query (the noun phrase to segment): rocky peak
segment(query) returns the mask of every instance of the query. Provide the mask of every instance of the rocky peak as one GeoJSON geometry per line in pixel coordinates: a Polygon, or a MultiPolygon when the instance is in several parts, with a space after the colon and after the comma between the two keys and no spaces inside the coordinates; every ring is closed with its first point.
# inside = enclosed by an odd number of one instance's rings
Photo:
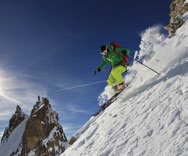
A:
{"type": "Polygon", "coordinates": [[[2,143],[7,141],[10,135],[15,128],[24,120],[27,115],[24,113],[22,111],[19,105],[18,106],[17,104],[16,109],[15,113],[14,113],[9,121],[9,125],[5,130],[3,136],[1,140],[2,143]]]}
{"type": "Polygon", "coordinates": [[[27,156],[32,153],[35,156],[57,156],[61,154],[65,149],[64,145],[67,141],[67,139],[65,135],[62,127],[58,122],[58,114],[54,111],[52,109],[48,99],[46,98],[42,98],[42,101],[40,101],[40,97],[38,97],[38,101],[36,103],[33,107],[29,120],[27,122],[24,134],[23,133],[22,144],[23,149],[22,147],[21,155],[27,156]]]}
{"type": "Polygon", "coordinates": [[[184,13],[188,12],[188,3],[185,3],[188,1],[182,0],[172,0],[170,7],[170,12],[169,17],[170,15],[170,21],[168,25],[166,26],[165,27],[166,31],[167,29],[169,33],[169,37],[170,37],[174,36],[177,29],[182,26],[185,21],[184,20],[182,17],[184,14],[184,13]]]}

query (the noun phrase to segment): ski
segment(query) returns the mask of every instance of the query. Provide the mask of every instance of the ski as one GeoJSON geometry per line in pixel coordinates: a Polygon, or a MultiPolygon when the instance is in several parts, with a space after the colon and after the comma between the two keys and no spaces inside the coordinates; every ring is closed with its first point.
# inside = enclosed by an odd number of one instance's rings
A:
{"type": "Polygon", "coordinates": [[[119,92],[116,93],[110,98],[101,106],[97,112],[90,116],[96,116],[101,112],[103,111],[109,106],[116,100],[117,100],[118,96],[127,88],[128,84],[127,85],[124,89],[119,92]]]}

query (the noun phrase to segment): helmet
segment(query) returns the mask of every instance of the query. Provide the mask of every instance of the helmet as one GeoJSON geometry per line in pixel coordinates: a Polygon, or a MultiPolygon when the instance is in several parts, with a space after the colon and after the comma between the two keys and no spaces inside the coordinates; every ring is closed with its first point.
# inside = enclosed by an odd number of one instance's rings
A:
{"type": "Polygon", "coordinates": [[[107,48],[105,45],[103,45],[100,47],[100,51],[101,53],[105,51],[107,48]]]}

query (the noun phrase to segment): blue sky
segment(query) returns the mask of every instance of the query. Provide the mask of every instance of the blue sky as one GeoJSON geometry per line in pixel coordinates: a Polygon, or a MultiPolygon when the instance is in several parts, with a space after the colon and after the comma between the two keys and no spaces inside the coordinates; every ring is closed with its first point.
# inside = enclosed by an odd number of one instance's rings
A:
{"type": "Polygon", "coordinates": [[[15,109],[18,104],[22,107],[23,111],[29,114],[39,95],[43,97],[48,97],[54,109],[58,112],[60,121],[65,131],[68,136],[73,133],[89,119],[90,115],[98,109],[97,97],[103,90],[106,85],[105,82],[92,85],[84,86],[73,89],[62,90],[66,88],[88,84],[106,80],[108,73],[102,72],[94,76],[93,71],[100,64],[101,56],[99,53],[99,46],[114,41],[118,41],[125,47],[133,51],[139,50],[140,37],[140,33],[144,30],[153,25],[159,25],[166,26],[169,22],[170,0],[161,0],[153,1],[149,0],[135,1],[118,0],[114,1],[110,0],[82,0],[78,1],[58,0],[54,1],[50,0],[46,1],[42,0],[31,0],[29,1],[0,1],[0,96],[0,133],[1,135],[15,109]]]}

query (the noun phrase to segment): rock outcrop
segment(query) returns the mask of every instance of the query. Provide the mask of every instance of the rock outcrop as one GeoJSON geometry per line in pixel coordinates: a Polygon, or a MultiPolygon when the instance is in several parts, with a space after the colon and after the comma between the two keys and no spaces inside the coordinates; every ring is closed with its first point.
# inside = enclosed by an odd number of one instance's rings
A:
{"type": "Polygon", "coordinates": [[[58,114],[53,110],[52,109],[48,99],[43,97],[41,102],[40,97],[38,97],[38,100],[35,105],[34,105],[32,110],[30,116],[23,113],[19,105],[16,107],[16,111],[15,113],[10,120],[9,125],[5,130],[4,134],[1,141],[3,147],[10,146],[11,146],[11,138],[17,139],[15,135],[16,133],[19,133],[20,141],[19,140],[16,146],[13,141],[12,144],[13,142],[15,148],[11,151],[10,151],[8,155],[11,156],[59,156],[63,153],[65,149],[68,144],[68,142],[62,127],[59,123],[58,120],[58,114]],[[22,127],[22,128],[24,130],[18,129],[22,127]],[[19,126],[21,123],[23,126],[19,126]],[[23,133],[21,135],[19,132],[23,133]]]}
{"type": "Polygon", "coordinates": [[[1,142],[2,143],[6,142],[13,131],[26,117],[27,115],[24,113],[22,111],[19,105],[16,107],[16,109],[15,113],[14,113],[9,121],[9,126],[6,128],[2,137],[1,142]]]}
{"type": "Polygon", "coordinates": [[[172,2],[170,6],[170,15],[169,13],[170,19],[170,23],[166,26],[165,27],[166,31],[167,29],[169,33],[169,37],[170,37],[174,36],[177,29],[181,27],[184,22],[184,19],[182,17],[187,11],[188,13],[188,2],[187,4],[185,0],[172,0],[172,2]]]}
{"type": "Polygon", "coordinates": [[[54,111],[51,108],[51,106],[48,99],[43,97],[42,102],[38,100],[32,109],[30,117],[26,125],[25,131],[23,135],[23,139],[22,143],[23,147],[21,153],[21,155],[27,156],[32,153],[34,153],[34,156],[57,156],[64,152],[65,148],[64,145],[67,141],[67,139],[63,131],[63,130],[62,126],[58,123],[58,114],[54,111]]]}

